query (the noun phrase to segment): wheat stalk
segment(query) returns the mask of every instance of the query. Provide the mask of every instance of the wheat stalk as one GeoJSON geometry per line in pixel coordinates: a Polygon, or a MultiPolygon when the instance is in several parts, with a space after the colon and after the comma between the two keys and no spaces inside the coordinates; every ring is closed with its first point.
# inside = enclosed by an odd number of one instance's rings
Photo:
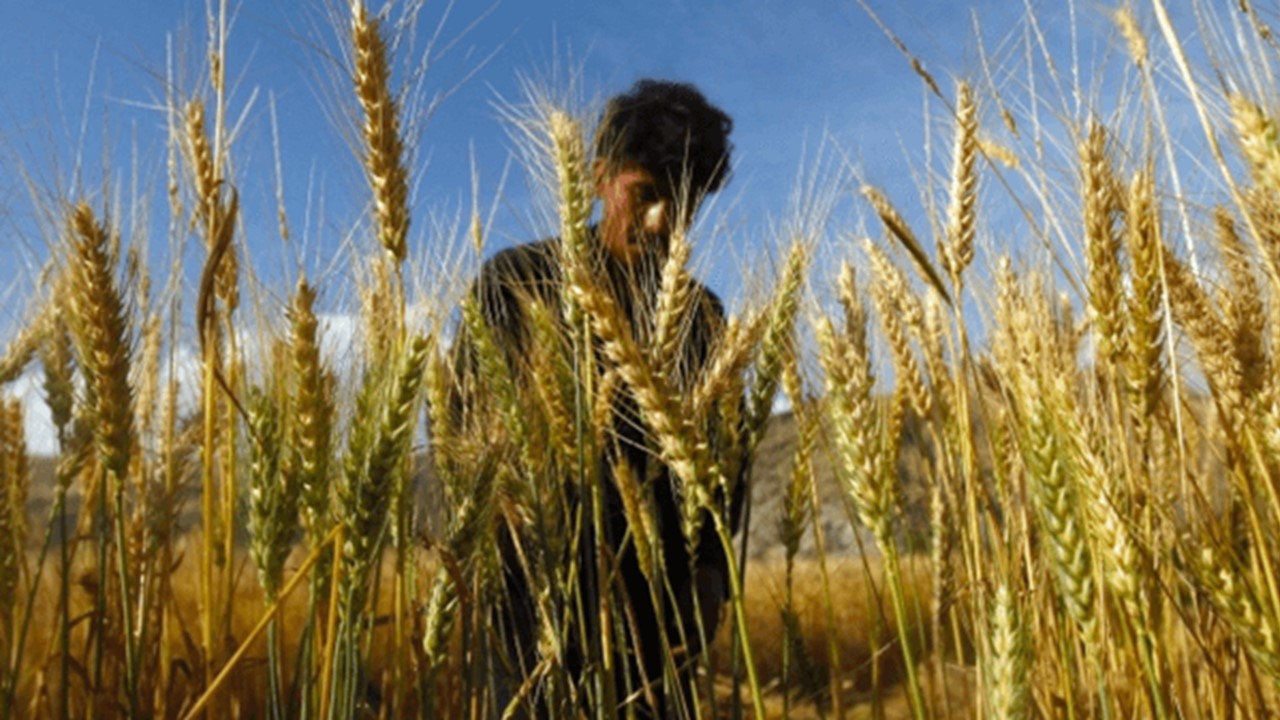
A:
{"type": "Polygon", "coordinates": [[[214,285],[218,299],[222,299],[229,313],[239,306],[238,263],[235,248],[230,242],[238,212],[238,204],[234,195],[229,203],[224,202],[223,189],[226,183],[219,161],[212,149],[207,132],[204,103],[194,99],[187,106],[185,132],[188,163],[190,165],[196,194],[196,218],[203,226],[205,240],[211,256],[217,257],[214,285]]]}
{"type": "Polygon", "coordinates": [[[891,235],[907,250],[922,278],[929,283],[950,303],[951,299],[943,281],[933,266],[926,253],[905,219],[884,194],[879,189],[865,184],[859,191],[869,203],[891,235]]]}
{"type": "Polygon", "coordinates": [[[1161,259],[1168,285],[1171,308],[1175,319],[1186,332],[1195,350],[1202,369],[1217,402],[1223,422],[1229,426],[1243,418],[1243,371],[1232,348],[1231,339],[1217,310],[1212,304],[1207,294],[1194,277],[1190,269],[1166,247],[1162,246],[1161,259]]]}
{"type": "Polygon", "coordinates": [[[789,568],[799,550],[799,546],[809,520],[809,505],[808,500],[813,479],[813,455],[817,437],[818,424],[812,420],[807,398],[804,393],[796,355],[790,352],[784,360],[781,379],[784,391],[790,399],[797,428],[797,442],[783,496],[783,511],[779,520],[778,537],[784,548],[789,568]]]}
{"type": "MultiPolygon", "coordinates": [[[[333,395],[334,383],[320,356],[320,341],[315,310],[316,292],[304,278],[299,279],[288,313],[290,328],[289,340],[293,397],[289,421],[287,451],[283,461],[283,472],[289,478],[284,482],[297,488],[301,498],[302,524],[306,531],[310,545],[314,548],[327,533],[330,525],[330,465],[332,453],[332,434],[335,411],[333,395]]],[[[316,577],[324,577],[323,569],[316,577]]]]}
{"type": "MultiPolygon", "coordinates": [[[[72,256],[68,259],[70,274],[72,325],[78,363],[86,377],[86,407],[92,422],[92,430],[98,461],[105,475],[99,501],[105,506],[108,483],[114,490],[115,532],[125,664],[125,692],[130,710],[136,709],[138,671],[131,602],[134,578],[130,576],[125,527],[124,487],[134,447],[134,395],[129,381],[132,350],[132,340],[124,298],[117,286],[113,270],[115,264],[108,233],[87,204],[80,203],[73,210],[67,224],[72,256]]],[[[107,543],[105,526],[100,541],[99,561],[105,561],[107,543]]]]}
{"type": "Polygon", "coordinates": [[[1161,279],[1160,248],[1162,243],[1158,209],[1154,197],[1154,179],[1148,171],[1137,174],[1131,183],[1128,196],[1128,230],[1125,235],[1126,246],[1132,262],[1132,291],[1128,307],[1128,331],[1124,346],[1126,354],[1125,379],[1129,392],[1131,415],[1135,424],[1144,435],[1157,414],[1165,379],[1163,364],[1164,291],[1161,279]]]}
{"type": "Polygon", "coordinates": [[[1021,609],[1007,583],[1003,582],[997,587],[992,600],[986,635],[987,651],[987,664],[983,679],[987,717],[1011,720],[1028,717],[1030,710],[1030,645],[1021,609]]]}
{"type": "Polygon", "coordinates": [[[642,416],[658,444],[661,458],[681,481],[682,523],[686,539],[697,538],[702,522],[702,509],[712,507],[712,488],[720,484],[706,444],[694,441],[699,435],[694,428],[693,419],[683,414],[662,379],[652,370],[635,342],[631,329],[614,303],[579,274],[578,280],[570,282],[576,304],[582,308],[590,319],[592,328],[602,344],[604,354],[616,368],[620,378],[631,388],[642,416]]]}
{"type": "Polygon", "coordinates": [[[358,0],[352,3],[351,40],[353,55],[353,74],[356,96],[364,114],[362,159],[374,197],[374,207],[379,243],[398,265],[405,260],[410,216],[408,205],[409,186],[399,115],[399,105],[390,88],[391,70],[380,19],[370,17],[364,3],[358,0]]]}
{"type": "Polygon", "coordinates": [[[281,408],[270,394],[256,388],[250,394],[248,406],[249,438],[249,499],[248,526],[250,533],[250,555],[258,571],[259,579],[269,601],[274,600],[282,579],[283,564],[297,533],[299,487],[295,478],[281,472],[281,456],[284,449],[285,430],[282,425],[281,408]]]}
{"type": "Polygon", "coordinates": [[[1214,209],[1215,238],[1231,283],[1229,289],[1224,291],[1222,306],[1237,361],[1244,374],[1242,392],[1250,396],[1260,390],[1270,369],[1263,333],[1268,327],[1263,290],[1257,281],[1249,252],[1236,230],[1235,222],[1227,209],[1220,206],[1214,209]]]}
{"type": "Polygon", "coordinates": [[[1027,399],[1030,405],[1025,423],[1025,460],[1038,519],[1047,541],[1047,550],[1060,595],[1070,615],[1076,621],[1089,645],[1101,641],[1091,554],[1086,539],[1085,529],[1077,518],[1077,493],[1075,483],[1069,474],[1072,463],[1063,444],[1056,416],[1050,405],[1050,400],[1039,394],[1027,399]]]}
{"type": "Polygon", "coordinates": [[[129,382],[132,348],[127,309],[114,277],[114,259],[109,253],[109,235],[87,204],[79,204],[69,218],[69,239],[72,245],[72,257],[68,260],[71,276],[71,323],[79,364],[86,376],[86,404],[91,411],[94,438],[104,469],[120,480],[126,476],[134,443],[133,418],[133,392],[129,382]]]}
{"type": "Polygon", "coordinates": [[[1112,19],[1124,40],[1131,59],[1139,69],[1144,69],[1149,61],[1150,53],[1147,39],[1140,27],[1136,16],[1131,5],[1126,4],[1115,9],[1112,13],[1112,19]]]}
{"type": "MultiPolygon", "coordinates": [[[[26,457],[21,408],[16,401],[0,396],[0,591],[5,598],[16,599],[25,545],[25,510],[29,479],[25,473],[26,457]]],[[[5,641],[3,659],[8,664],[9,649],[17,644],[13,634],[15,602],[6,602],[2,611],[4,623],[0,637],[5,641]]]]}
{"type": "Polygon", "coordinates": [[[558,247],[561,271],[567,280],[562,286],[562,311],[571,331],[572,340],[576,348],[580,348],[584,338],[578,336],[581,320],[573,287],[591,281],[592,268],[590,262],[591,250],[589,246],[588,229],[592,207],[591,188],[587,170],[587,152],[580,124],[565,112],[553,109],[546,119],[547,129],[550,138],[559,195],[560,240],[558,247]]]}
{"type": "Polygon", "coordinates": [[[903,323],[918,327],[923,325],[923,316],[918,299],[907,288],[905,279],[892,263],[870,240],[864,244],[877,280],[871,286],[871,296],[893,359],[898,388],[905,393],[919,417],[927,417],[932,407],[932,397],[926,385],[903,323]]]}
{"type": "Polygon", "coordinates": [[[1124,350],[1123,321],[1119,259],[1120,243],[1113,218],[1118,206],[1116,183],[1107,148],[1107,132],[1100,123],[1090,122],[1086,137],[1079,146],[1083,222],[1088,264],[1088,300],[1094,323],[1099,358],[1110,367],[1114,367],[1124,350]]]}
{"type": "Polygon", "coordinates": [[[827,409],[842,470],[840,475],[846,492],[852,501],[860,519],[882,547],[892,542],[891,516],[894,504],[893,485],[885,481],[882,465],[881,441],[871,394],[874,379],[864,348],[859,348],[849,335],[836,333],[828,319],[822,319],[815,328],[827,384],[827,409]]]}
{"type": "Polygon", "coordinates": [[[9,342],[0,358],[0,385],[5,385],[17,379],[31,362],[40,346],[44,330],[43,323],[34,323],[20,328],[18,332],[9,342]]]}
{"type": "Polygon", "coordinates": [[[399,354],[391,372],[371,371],[359,400],[338,495],[341,518],[348,530],[342,550],[344,587],[354,599],[346,601],[348,614],[358,612],[363,603],[363,590],[369,571],[377,562],[389,524],[388,513],[398,474],[403,471],[405,455],[409,450],[415,425],[415,411],[430,343],[424,336],[415,336],[399,354]]]}
{"type": "Polygon", "coordinates": [[[973,261],[976,229],[976,211],[977,183],[976,162],[978,145],[977,136],[977,108],[972,87],[968,82],[960,82],[957,89],[954,148],[946,240],[940,247],[942,263],[959,295],[964,271],[973,261]]]}
{"type": "Polygon", "coordinates": [[[47,337],[40,347],[40,358],[44,373],[43,387],[52,422],[56,430],[60,445],[65,446],[68,440],[74,405],[74,349],[64,312],[60,308],[49,315],[49,329],[47,337]]]}
{"type": "MultiPolygon", "coordinates": [[[[691,252],[691,246],[685,228],[678,223],[671,233],[660,277],[659,289],[653,313],[653,333],[650,352],[652,365],[665,373],[678,362],[681,348],[687,338],[687,322],[693,296],[693,280],[687,268],[691,252]]],[[[667,380],[673,383],[674,377],[667,380]]]]}
{"type": "Polygon", "coordinates": [[[1252,176],[1257,185],[1280,192],[1280,137],[1275,121],[1258,105],[1239,93],[1229,93],[1227,99],[1230,107],[1232,121],[1235,127],[1242,152],[1249,164],[1252,176]]]}
{"type": "Polygon", "coordinates": [[[772,412],[774,398],[786,356],[794,342],[795,321],[811,253],[810,244],[805,238],[796,238],[792,243],[775,292],[769,303],[761,340],[759,355],[755,364],[755,380],[750,389],[748,401],[748,456],[752,453],[772,412]]]}
{"type": "Polygon", "coordinates": [[[1214,607],[1227,623],[1255,663],[1280,688],[1280,628],[1266,607],[1258,602],[1251,581],[1237,572],[1232,563],[1208,543],[1191,557],[1192,570],[1201,587],[1205,590],[1214,607]]]}

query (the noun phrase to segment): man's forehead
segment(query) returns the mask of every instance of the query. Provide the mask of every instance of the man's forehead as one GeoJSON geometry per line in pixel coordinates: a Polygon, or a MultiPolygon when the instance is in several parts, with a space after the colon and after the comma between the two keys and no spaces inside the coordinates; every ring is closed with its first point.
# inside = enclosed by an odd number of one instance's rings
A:
{"type": "Polygon", "coordinates": [[[629,179],[633,178],[638,179],[656,181],[656,179],[651,171],[643,165],[633,161],[624,161],[620,162],[605,162],[604,167],[604,176],[607,178],[624,178],[629,179]]]}
{"type": "Polygon", "coordinates": [[[631,184],[640,183],[652,183],[662,195],[674,198],[679,184],[675,179],[660,176],[645,166],[637,162],[628,160],[619,162],[604,162],[602,169],[602,179],[621,181],[631,184]]]}

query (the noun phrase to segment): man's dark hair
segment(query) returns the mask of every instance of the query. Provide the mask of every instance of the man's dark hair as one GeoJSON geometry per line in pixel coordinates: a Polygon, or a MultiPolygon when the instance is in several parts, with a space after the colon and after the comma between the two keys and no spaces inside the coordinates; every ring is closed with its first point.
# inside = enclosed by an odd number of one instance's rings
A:
{"type": "Polygon", "coordinates": [[[643,79],[636,82],[628,92],[614,97],[606,105],[596,137],[596,156],[611,167],[634,162],[649,171],[658,182],[671,184],[672,191],[685,178],[694,197],[717,191],[727,181],[732,144],[727,140],[734,124],[728,115],[710,103],[698,89],[691,84],[643,79]]]}

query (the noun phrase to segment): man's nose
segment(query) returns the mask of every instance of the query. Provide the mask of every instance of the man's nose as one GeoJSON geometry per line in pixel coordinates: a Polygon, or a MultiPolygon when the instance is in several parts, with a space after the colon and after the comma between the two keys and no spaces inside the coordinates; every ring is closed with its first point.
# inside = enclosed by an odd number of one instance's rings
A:
{"type": "Polygon", "coordinates": [[[670,217],[670,204],[667,200],[663,199],[650,204],[646,209],[643,218],[643,227],[646,233],[653,234],[665,234],[669,231],[670,217]]]}

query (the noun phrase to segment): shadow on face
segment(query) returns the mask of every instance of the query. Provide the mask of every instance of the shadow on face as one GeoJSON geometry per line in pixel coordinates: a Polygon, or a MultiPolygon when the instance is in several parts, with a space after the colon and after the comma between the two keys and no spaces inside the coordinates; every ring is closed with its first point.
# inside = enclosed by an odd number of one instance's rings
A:
{"type": "Polygon", "coordinates": [[[660,182],[646,169],[632,162],[611,169],[601,163],[596,165],[596,192],[602,203],[601,239],[608,251],[617,259],[630,263],[646,252],[665,250],[669,238],[678,221],[686,226],[692,213],[679,213],[677,201],[666,185],[660,182]]]}

